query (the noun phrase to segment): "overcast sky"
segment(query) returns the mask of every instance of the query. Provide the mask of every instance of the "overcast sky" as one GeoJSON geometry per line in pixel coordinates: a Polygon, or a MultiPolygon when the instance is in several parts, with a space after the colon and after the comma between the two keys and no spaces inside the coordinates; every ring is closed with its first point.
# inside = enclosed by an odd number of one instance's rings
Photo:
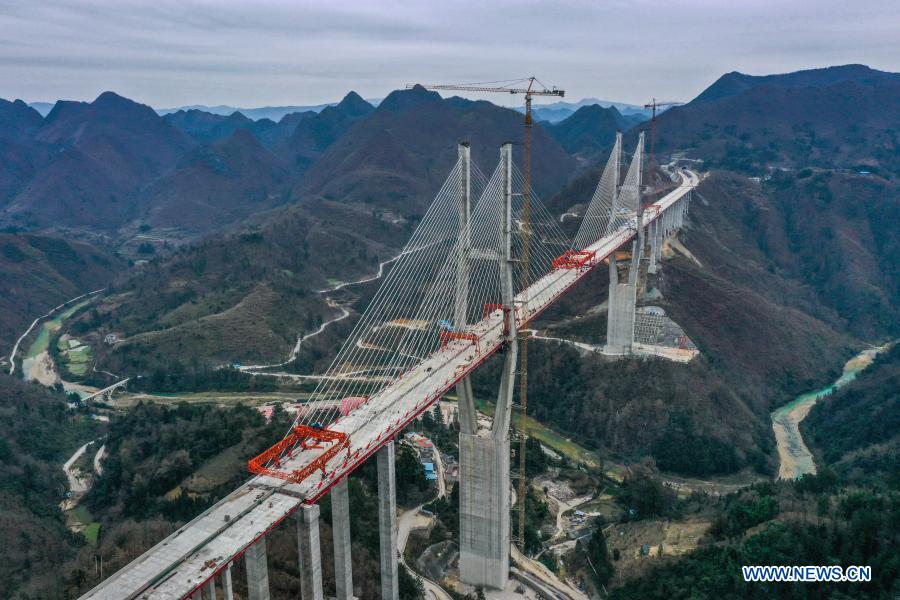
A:
{"type": "MultiPolygon", "coordinates": [[[[511,79],[534,74],[546,83],[565,89],[570,100],[589,96],[641,104],[651,98],[689,101],[725,71],[766,74],[839,64],[862,63],[884,70],[900,71],[900,3],[896,0],[660,0],[543,2],[494,0],[342,1],[198,0],[108,1],[0,0],[0,97],[50,102],[59,98],[89,100],[108,89],[158,108],[192,104],[251,106],[329,103],[353,88],[366,98],[378,98],[410,82],[455,83],[511,79]]],[[[511,104],[514,98],[492,96],[491,101],[511,104]]]]}

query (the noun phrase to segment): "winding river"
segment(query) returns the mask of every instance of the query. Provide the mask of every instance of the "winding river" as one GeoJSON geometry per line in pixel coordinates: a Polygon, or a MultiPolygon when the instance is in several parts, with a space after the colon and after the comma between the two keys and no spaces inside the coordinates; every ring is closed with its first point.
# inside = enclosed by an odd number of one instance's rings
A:
{"type": "Polygon", "coordinates": [[[871,364],[876,355],[889,347],[889,343],[878,347],[868,348],[846,362],[841,376],[829,386],[803,394],[771,413],[772,424],[776,439],[780,463],[778,475],[778,479],[795,479],[805,474],[816,474],[816,467],[812,455],[805,443],[799,430],[799,424],[808,414],[818,400],[853,381],[857,375],[871,364]]]}

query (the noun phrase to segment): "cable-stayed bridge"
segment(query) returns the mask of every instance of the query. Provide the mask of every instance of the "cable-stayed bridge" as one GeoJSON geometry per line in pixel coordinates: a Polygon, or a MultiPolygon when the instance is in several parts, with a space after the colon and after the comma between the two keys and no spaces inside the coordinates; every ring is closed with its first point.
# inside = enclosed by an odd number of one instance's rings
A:
{"type": "Polygon", "coordinates": [[[644,143],[642,133],[624,177],[620,134],[575,239],[570,241],[534,194],[523,194],[523,179],[512,161],[512,145],[502,145],[499,164],[488,176],[472,163],[468,146],[461,143],[457,161],[425,216],[284,439],[249,463],[252,479],[86,594],[83,598],[233,598],[232,563],[242,555],[246,563],[248,595],[253,600],[269,599],[265,535],[290,515],[297,520],[302,599],[323,598],[317,500],[331,493],[337,599],[353,598],[347,475],[375,454],[378,465],[382,598],[398,598],[397,533],[394,470],[394,437],[443,395],[455,389],[459,400],[460,440],[460,575],[465,583],[503,589],[508,579],[510,543],[509,433],[519,332],[600,264],[608,263],[610,280],[607,352],[628,355],[634,340],[635,299],[639,267],[646,248],[651,270],[657,269],[662,239],[682,225],[698,175],[682,168],[677,188],[646,208],[641,201],[644,143]],[[502,355],[503,363],[494,420],[489,430],[479,431],[469,375],[494,354],[502,355]],[[620,249],[630,249],[630,258],[620,264],[615,254],[620,249]],[[519,257],[529,253],[527,278],[519,257]]]}

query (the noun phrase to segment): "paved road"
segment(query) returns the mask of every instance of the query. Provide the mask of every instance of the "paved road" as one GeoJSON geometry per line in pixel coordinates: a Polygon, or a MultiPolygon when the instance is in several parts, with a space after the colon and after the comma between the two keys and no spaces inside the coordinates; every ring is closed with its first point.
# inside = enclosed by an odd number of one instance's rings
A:
{"type": "MultiPolygon", "coordinates": [[[[350,313],[345,308],[330,297],[326,297],[325,302],[331,308],[340,310],[340,315],[324,322],[314,331],[299,337],[287,359],[281,362],[267,365],[256,365],[242,366],[239,370],[246,372],[254,372],[269,368],[283,367],[296,359],[302,343],[324,332],[326,328],[348,317],[350,313]]],[[[381,262],[376,274],[348,282],[343,282],[318,291],[321,294],[340,290],[344,288],[374,281],[380,279],[384,274],[384,267],[388,264],[393,263],[404,255],[404,252],[390,259],[381,262]]],[[[297,378],[306,378],[313,379],[318,378],[313,376],[295,376],[297,378]]],[[[269,375],[271,374],[264,371],[256,374],[269,375]]],[[[286,376],[291,374],[272,374],[271,375],[286,376]]]]}
{"type": "Polygon", "coordinates": [[[398,547],[400,554],[400,560],[413,574],[421,579],[426,593],[426,598],[431,598],[435,600],[452,600],[452,597],[435,582],[427,578],[420,574],[406,563],[404,553],[410,532],[415,529],[426,527],[430,524],[433,518],[426,515],[421,514],[422,504],[401,514],[398,520],[398,547]]]}
{"type": "Polygon", "coordinates": [[[562,581],[546,567],[542,564],[521,554],[517,547],[514,544],[511,549],[511,559],[521,572],[529,576],[532,580],[536,579],[541,586],[552,589],[554,593],[552,597],[575,600],[589,600],[589,597],[583,592],[562,581]]]}

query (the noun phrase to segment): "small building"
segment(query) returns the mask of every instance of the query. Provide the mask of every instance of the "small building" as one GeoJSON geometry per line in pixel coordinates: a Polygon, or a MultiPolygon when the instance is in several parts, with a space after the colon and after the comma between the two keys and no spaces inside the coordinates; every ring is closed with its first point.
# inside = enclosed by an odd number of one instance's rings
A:
{"type": "Polygon", "coordinates": [[[270,423],[274,412],[274,406],[260,406],[255,409],[265,418],[266,423],[270,423]]]}
{"type": "Polygon", "coordinates": [[[113,333],[108,333],[104,338],[104,343],[108,345],[112,345],[118,342],[118,338],[117,334],[113,333]]]}

